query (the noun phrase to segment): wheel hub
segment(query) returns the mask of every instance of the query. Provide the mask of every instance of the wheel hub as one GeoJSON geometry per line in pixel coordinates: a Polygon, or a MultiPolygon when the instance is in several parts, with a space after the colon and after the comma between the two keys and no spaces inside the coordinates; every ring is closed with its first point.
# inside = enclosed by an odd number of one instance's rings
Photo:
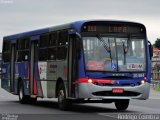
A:
{"type": "Polygon", "coordinates": [[[62,103],[64,99],[64,92],[65,91],[61,90],[59,92],[59,99],[58,99],[60,103],[62,103]]]}
{"type": "Polygon", "coordinates": [[[23,96],[23,94],[22,87],[21,89],[20,87],[19,96],[21,100],[23,96]]]}

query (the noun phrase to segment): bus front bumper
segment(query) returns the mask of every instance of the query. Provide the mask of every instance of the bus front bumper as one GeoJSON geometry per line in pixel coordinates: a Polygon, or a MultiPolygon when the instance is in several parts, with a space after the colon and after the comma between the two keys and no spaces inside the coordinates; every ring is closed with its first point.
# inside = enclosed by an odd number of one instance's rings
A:
{"type": "Polygon", "coordinates": [[[147,83],[141,84],[142,85],[132,87],[132,86],[102,86],[95,85],[91,83],[80,83],[78,86],[79,89],[78,94],[78,98],[89,99],[103,99],[101,100],[110,99],[139,99],[144,100],[149,98],[150,84],[146,82],[147,83]],[[114,88],[119,88],[124,90],[123,93],[116,93],[116,94],[112,92],[113,87],[114,88]]]}

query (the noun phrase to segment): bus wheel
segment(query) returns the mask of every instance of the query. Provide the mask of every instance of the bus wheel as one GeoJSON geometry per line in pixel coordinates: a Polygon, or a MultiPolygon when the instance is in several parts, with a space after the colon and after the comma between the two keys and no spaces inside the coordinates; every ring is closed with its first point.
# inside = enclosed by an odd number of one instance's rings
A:
{"type": "Polygon", "coordinates": [[[126,110],[128,108],[129,104],[129,99],[125,99],[127,100],[117,100],[115,101],[115,105],[118,111],[119,110],[126,110]]]}
{"type": "Polygon", "coordinates": [[[37,96],[36,98],[29,98],[29,103],[32,104],[36,104],[37,100],[37,96]]]}
{"type": "Polygon", "coordinates": [[[63,110],[69,110],[70,109],[72,104],[70,103],[71,102],[66,99],[65,89],[63,84],[61,84],[59,85],[58,94],[58,104],[60,109],[63,110]]]}
{"type": "Polygon", "coordinates": [[[18,87],[19,87],[18,92],[19,98],[19,102],[22,104],[24,104],[28,102],[29,96],[25,95],[24,94],[24,89],[23,82],[21,81],[18,87]]]}

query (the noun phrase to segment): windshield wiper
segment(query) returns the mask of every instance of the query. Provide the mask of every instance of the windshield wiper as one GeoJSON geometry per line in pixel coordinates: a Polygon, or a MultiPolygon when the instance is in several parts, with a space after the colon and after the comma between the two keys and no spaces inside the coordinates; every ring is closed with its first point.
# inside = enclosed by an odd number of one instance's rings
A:
{"type": "Polygon", "coordinates": [[[123,40],[122,43],[124,54],[124,64],[126,64],[126,55],[128,51],[129,47],[128,42],[127,43],[127,47],[125,46],[125,42],[123,40]]]}
{"type": "MultiPolygon", "coordinates": [[[[97,35],[98,40],[101,42],[105,49],[109,54],[111,61],[112,64],[112,59],[111,54],[110,45],[108,41],[108,45],[103,38],[99,35],[97,35]]],[[[109,39],[108,40],[109,42],[109,39]]]]}
{"type": "Polygon", "coordinates": [[[124,64],[126,64],[126,55],[127,51],[126,53],[126,48],[124,44],[124,42],[122,42],[123,49],[124,55],[124,64]]]}
{"type": "Polygon", "coordinates": [[[106,50],[106,51],[110,53],[111,52],[110,49],[109,45],[107,45],[107,44],[104,40],[100,35],[97,35],[98,40],[100,41],[106,50]]]}

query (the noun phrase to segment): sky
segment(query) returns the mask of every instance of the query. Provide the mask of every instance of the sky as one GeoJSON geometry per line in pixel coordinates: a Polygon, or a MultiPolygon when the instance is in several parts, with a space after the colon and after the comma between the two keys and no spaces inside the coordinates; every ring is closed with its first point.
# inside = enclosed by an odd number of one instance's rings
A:
{"type": "Polygon", "coordinates": [[[122,20],[133,21],[142,23],[146,26],[148,38],[151,42],[153,44],[157,38],[160,38],[160,0],[0,0],[0,51],[2,51],[2,44],[3,36],[19,33],[36,29],[58,25],[79,20],[92,19],[105,19],[122,20]]]}

